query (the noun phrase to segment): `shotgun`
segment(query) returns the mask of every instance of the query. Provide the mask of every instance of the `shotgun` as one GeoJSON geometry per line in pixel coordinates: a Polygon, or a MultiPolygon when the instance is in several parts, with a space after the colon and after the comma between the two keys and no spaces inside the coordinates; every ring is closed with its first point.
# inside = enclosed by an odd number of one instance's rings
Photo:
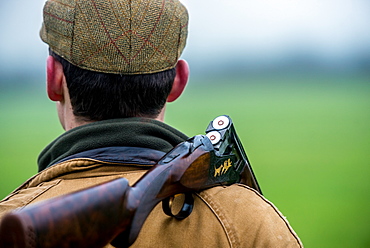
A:
{"type": "Polygon", "coordinates": [[[178,145],[165,155],[131,187],[125,178],[121,178],[86,189],[33,204],[11,212],[4,216],[0,224],[0,247],[44,248],[55,247],[102,247],[109,243],[116,247],[127,247],[134,243],[145,220],[155,206],[162,201],[163,210],[168,215],[179,219],[183,219],[190,215],[193,207],[192,192],[197,192],[211,187],[236,183],[243,183],[253,188],[262,194],[245,152],[237,135],[230,117],[223,115],[214,119],[207,128],[206,135],[197,135],[178,145]],[[171,210],[171,204],[173,196],[178,194],[185,194],[185,200],[181,210],[174,215],[171,210]]]}

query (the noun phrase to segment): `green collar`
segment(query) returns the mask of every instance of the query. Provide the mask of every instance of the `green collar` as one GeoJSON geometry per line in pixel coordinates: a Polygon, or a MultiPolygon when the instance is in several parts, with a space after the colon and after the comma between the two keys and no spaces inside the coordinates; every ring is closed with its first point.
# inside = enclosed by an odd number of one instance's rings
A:
{"type": "Polygon", "coordinates": [[[105,147],[120,146],[141,147],[148,148],[160,151],[167,152],[175,146],[188,138],[186,135],[162,122],[151,119],[135,117],[134,118],[116,119],[101,121],[92,123],[71,129],[60,136],[46,147],[39,156],[38,161],[39,172],[62,159],[77,153],[93,149],[105,147]]]}

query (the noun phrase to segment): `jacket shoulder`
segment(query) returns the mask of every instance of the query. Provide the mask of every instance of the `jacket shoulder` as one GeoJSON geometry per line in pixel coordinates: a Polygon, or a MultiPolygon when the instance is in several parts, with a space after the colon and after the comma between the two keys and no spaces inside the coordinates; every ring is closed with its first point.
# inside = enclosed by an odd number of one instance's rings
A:
{"type": "Polygon", "coordinates": [[[257,192],[250,188],[244,185],[235,184],[230,186],[224,187],[219,186],[194,194],[194,207],[192,212],[188,217],[183,220],[178,220],[164,214],[160,204],[155,207],[145,222],[138,238],[132,246],[141,248],[152,247],[231,247],[235,248],[244,247],[302,247],[300,240],[287,221],[272,203],[267,200],[257,192]]]}
{"type": "Polygon", "coordinates": [[[224,232],[228,237],[232,247],[303,247],[299,238],[287,220],[277,208],[274,204],[269,201],[255,190],[243,184],[235,184],[225,187],[216,187],[200,192],[197,195],[209,209],[224,228],[224,232]]]}

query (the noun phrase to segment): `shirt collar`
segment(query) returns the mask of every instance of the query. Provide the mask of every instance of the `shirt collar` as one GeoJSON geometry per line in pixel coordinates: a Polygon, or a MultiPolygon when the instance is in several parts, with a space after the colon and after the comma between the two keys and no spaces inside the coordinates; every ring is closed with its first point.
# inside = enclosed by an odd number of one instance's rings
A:
{"type": "Polygon", "coordinates": [[[48,167],[72,155],[94,149],[108,147],[141,147],[166,152],[170,150],[175,146],[188,138],[186,135],[162,122],[151,119],[138,117],[132,117],[134,118],[114,119],[95,122],[74,128],[64,133],[48,145],[40,154],[38,160],[38,166],[39,172],[48,167]]]}

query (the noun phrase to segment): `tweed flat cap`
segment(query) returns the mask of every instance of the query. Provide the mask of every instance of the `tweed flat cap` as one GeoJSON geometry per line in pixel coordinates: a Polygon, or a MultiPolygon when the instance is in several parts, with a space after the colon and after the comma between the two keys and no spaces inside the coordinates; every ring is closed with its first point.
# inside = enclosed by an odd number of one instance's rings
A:
{"type": "Polygon", "coordinates": [[[44,19],[40,33],[41,39],[49,45],[50,49],[71,63],[81,68],[99,72],[121,74],[145,74],[158,72],[173,68],[176,64],[185,46],[188,30],[188,14],[186,8],[177,0],[48,0],[44,6],[43,15],[44,19]]]}

